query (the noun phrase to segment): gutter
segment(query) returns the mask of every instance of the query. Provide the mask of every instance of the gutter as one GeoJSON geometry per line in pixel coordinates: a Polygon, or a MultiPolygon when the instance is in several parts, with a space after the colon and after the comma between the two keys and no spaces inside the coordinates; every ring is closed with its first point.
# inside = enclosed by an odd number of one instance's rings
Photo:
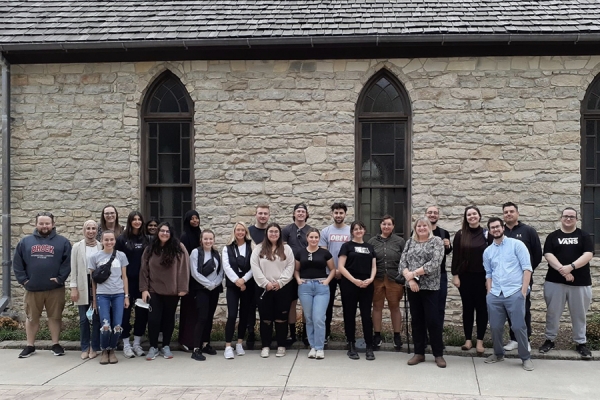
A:
{"type": "Polygon", "coordinates": [[[43,50],[47,51],[56,50],[61,50],[65,52],[81,50],[120,50],[158,48],[222,47],[245,47],[249,48],[267,46],[326,46],[336,45],[347,46],[358,45],[362,46],[435,44],[439,45],[469,43],[487,45],[493,43],[501,45],[509,45],[513,43],[571,43],[575,45],[580,42],[600,42],[600,33],[580,33],[558,34],[424,34],[384,35],[321,36],[279,37],[258,38],[254,37],[242,38],[223,38],[156,40],[146,40],[86,41],[18,43],[8,43],[0,44],[0,52],[18,52],[43,50]]]}
{"type": "Polygon", "coordinates": [[[0,52],[0,62],[2,69],[2,108],[1,112],[2,126],[2,296],[0,299],[0,313],[5,311],[9,307],[11,300],[11,274],[12,270],[11,247],[11,205],[10,200],[11,196],[10,163],[10,96],[11,92],[10,85],[10,64],[0,52]]]}

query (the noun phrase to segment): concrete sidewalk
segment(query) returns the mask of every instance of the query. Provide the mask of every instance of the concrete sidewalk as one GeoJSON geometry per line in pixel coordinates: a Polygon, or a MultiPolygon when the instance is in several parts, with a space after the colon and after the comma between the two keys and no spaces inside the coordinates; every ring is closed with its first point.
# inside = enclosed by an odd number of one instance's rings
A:
{"type": "Polygon", "coordinates": [[[527,372],[522,369],[520,359],[507,359],[501,363],[489,365],[481,358],[446,356],[448,367],[444,369],[437,368],[429,354],[426,363],[411,367],[406,364],[410,354],[378,351],[376,361],[366,361],[362,353],[360,361],[349,360],[343,350],[327,350],[325,360],[307,359],[307,350],[290,350],[284,358],[260,358],[259,351],[248,351],[246,355],[232,360],[224,360],[222,351],[203,362],[193,361],[188,353],[175,352],[172,361],[161,358],[149,362],[142,358],[126,359],[118,352],[119,364],[103,366],[98,363],[98,359],[82,361],[79,357],[79,351],[69,351],[65,356],[57,357],[47,350],[40,350],[28,359],[18,359],[19,349],[0,350],[0,399],[30,399],[103,398],[118,399],[133,398],[156,399],[283,399],[320,398],[336,399],[491,398],[597,399],[600,391],[600,368],[596,362],[560,360],[534,360],[535,371],[527,372]]]}

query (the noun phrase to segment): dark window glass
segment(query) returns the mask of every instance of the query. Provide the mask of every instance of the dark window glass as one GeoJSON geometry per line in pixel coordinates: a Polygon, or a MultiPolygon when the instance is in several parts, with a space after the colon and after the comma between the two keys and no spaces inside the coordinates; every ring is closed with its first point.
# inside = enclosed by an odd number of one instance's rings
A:
{"type": "Polygon", "coordinates": [[[600,250],[600,132],[600,77],[597,77],[588,90],[586,96],[582,102],[583,108],[582,123],[581,154],[582,158],[581,163],[581,168],[583,188],[582,193],[582,229],[589,233],[593,236],[596,251],[600,250]]]}
{"type": "Polygon", "coordinates": [[[144,209],[147,216],[155,216],[161,221],[170,222],[175,227],[178,237],[181,232],[182,218],[185,212],[193,208],[193,200],[192,130],[193,114],[190,110],[191,101],[185,88],[173,74],[168,73],[159,79],[147,96],[144,118],[145,135],[144,158],[147,162],[144,175],[145,197],[144,209]]]}
{"type": "Polygon", "coordinates": [[[407,132],[408,116],[406,112],[407,97],[401,85],[387,73],[383,73],[364,88],[358,107],[357,143],[360,148],[356,149],[357,159],[358,205],[358,218],[367,225],[369,237],[378,234],[380,218],[387,213],[396,219],[395,233],[404,236],[408,229],[408,172],[406,166],[410,165],[407,132]]]}

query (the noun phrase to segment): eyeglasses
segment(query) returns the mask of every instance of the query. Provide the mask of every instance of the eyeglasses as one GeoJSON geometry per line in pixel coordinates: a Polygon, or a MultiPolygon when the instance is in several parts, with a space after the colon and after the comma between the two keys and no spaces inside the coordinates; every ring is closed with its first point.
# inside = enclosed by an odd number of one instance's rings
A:
{"type": "Polygon", "coordinates": [[[166,234],[170,234],[170,230],[166,230],[162,229],[158,232],[161,233],[166,234]]]}
{"type": "Polygon", "coordinates": [[[575,216],[567,215],[563,215],[562,218],[566,220],[575,220],[578,218],[575,216]]]}
{"type": "Polygon", "coordinates": [[[435,211],[427,211],[426,214],[429,215],[439,215],[439,212],[435,211]]]}
{"type": "Polygon", "coordinates": [[[104,214],[105,216],[109,216],[116,215],[116,212],[105,212],[104,214]]]}

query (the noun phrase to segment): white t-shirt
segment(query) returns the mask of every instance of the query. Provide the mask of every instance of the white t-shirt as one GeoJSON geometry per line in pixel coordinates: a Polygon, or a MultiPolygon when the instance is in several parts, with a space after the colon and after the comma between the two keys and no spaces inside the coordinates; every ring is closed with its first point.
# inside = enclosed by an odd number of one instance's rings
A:
{"type": "MultiPolygon", "coordinates": [[[[126,256],[122,251],[117,251],[111,266],[111,274],[105,282],[96,285],[96,294],[108,294],[108,295],[124,293],[124,287],[122,279],[121,268],[128,266],[128,261],[126,256]]],[[[89,269],[94,270],[99,266],[108,262],[112,255],[112,253],[107,253],[103,251],[98,251],[89,258],[89,269]]]]}

